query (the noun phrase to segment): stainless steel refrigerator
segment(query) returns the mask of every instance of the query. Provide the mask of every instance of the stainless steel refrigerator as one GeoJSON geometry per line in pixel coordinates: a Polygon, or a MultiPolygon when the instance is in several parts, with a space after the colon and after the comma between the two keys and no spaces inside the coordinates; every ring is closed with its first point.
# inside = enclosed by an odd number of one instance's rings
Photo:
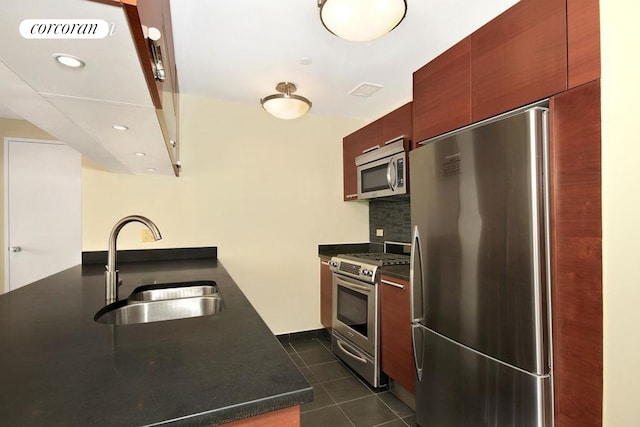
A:
{"type": "Polygon", "coordinates": [[[413,241],[411,265],[412,313],[412,331],[416,373],[416,413],[418,425],[422,427],[535,427],[553,426],[548,257],[547,171],[548,113],[546,108],[536,106],[512,112],[424,142],[423,146],[410,153],[411,212],[413,241]]]}

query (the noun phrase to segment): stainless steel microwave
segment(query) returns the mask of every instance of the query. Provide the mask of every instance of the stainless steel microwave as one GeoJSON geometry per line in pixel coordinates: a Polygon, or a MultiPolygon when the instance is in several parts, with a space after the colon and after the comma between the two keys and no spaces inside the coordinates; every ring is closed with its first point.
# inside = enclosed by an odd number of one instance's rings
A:
{"type": "Polygon", "coordinates": [[[361,155],[356,157],[355,161],[357,169],[357,195],[358,199],[367,199],[406,194],[408,193],[407,170],[407,164],[406,141],[404,137],[400,137],[385,143],[382,147],[377,146],[361,155]]]}

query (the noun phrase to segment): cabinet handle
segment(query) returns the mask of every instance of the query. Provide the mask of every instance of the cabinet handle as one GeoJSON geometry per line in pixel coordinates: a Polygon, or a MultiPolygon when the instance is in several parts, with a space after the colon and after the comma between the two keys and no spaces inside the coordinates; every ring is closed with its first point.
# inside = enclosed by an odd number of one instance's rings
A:
{"type": "Polygon", "coordinates": [[[330,266],[329,265],[329,263],[325,261],[321,261],[321,264],[324,265],[330,266]]]}
{"type": "Polygon", "coordinates": [[[154,75],[155,79],[161,82],[165,81],[166,76],[163,64],[163,60],[161,51],[160,40],[162,36],[160,31],[154,27],[149,27],[148,31],[148,35],[149,45],[153,62],[154,75]]]}
{"type": "Polygon", "coordinates": [[[352,198],[357,198],[357,194],[349,194],[351,195],[346,195],[346,197],[347,199],[352,198]]]}
{"type": "Polygon", "coordinates": [[[405,286],[401,284],[393,282],[383,279],[381,279],[381,283],[392,286],[398,288],[405,290],[405,286]]]}
{"type": "Polygon", "coordinates": [[[362,151],[363,154],[374,150],[380,148],[380,145],[376,145],[374,146],[369,148],[362,151]]]}

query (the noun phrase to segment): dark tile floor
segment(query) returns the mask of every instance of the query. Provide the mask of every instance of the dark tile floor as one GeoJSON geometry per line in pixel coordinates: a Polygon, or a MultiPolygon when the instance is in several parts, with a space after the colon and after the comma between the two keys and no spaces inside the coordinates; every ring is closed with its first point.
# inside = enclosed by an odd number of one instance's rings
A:
{"type": "Polygon", "coordinates": [[[321,335],[317,337],[300,336],[278,337],[294,362],[314,388],[314,400],[301,406],[301,427],[307,427],[397,427],[416,426],[414,411],[407,406],[386,389],[374,389],[370,387],[332,354],[329,338],[321,335]]]}

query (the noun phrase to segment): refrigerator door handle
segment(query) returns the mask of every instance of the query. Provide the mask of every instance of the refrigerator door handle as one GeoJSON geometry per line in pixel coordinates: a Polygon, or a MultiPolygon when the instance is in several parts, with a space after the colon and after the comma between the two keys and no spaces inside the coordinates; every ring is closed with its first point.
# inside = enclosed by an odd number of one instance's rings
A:
{"type": "Polygon", "coordinates": [[[422,380],[423,367],[422,365],[423,361],[424,343],[422,327],[418,325],[412,324],[412,341],[413,353],[416,375],[419,382],[422,380]]]}
{"type": "Polygon", "coordinates": [[[411,321],[414,323],[423,322],[424,318],[423,305],[423,288],[422,265],[421,247],[418,227],[414,225],[413,240],[411,251],[410,264],[410,281],[411,295],[410,293],[411,321]]]}

